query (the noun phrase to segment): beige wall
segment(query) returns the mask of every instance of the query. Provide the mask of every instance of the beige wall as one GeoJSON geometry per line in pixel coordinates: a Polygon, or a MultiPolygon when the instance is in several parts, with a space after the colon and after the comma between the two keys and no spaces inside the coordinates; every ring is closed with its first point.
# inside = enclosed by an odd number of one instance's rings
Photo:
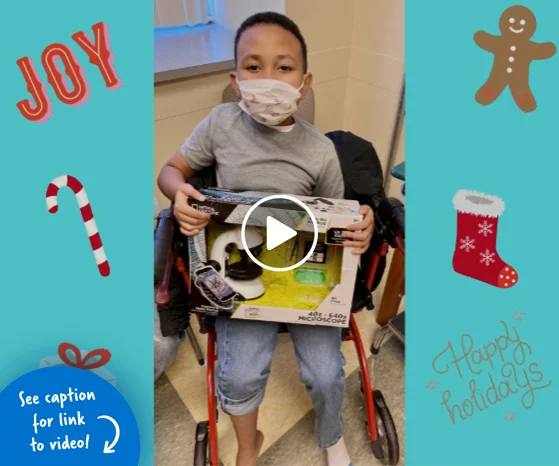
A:
{"type": "MultiPolygon", "coordinates": [[[[387,160],[403,73],[404,46],[403,31],[403,0],[286,0],[286,13],[300,26],[308,45],[310,68],[314,76],[314,89],[316,97],[316,126],[323,132],[341,129],[348,130],[373,142],[383,163],[387,160]]],[[[212,107],[221,103],[221,94],[228,82],[228,73],[219,73],[155,86],[155,176],[169,157],[176,151],[193,129],[210,111],[212,107]]],[[[156,188],[156,196],[163,207],[168,206],[168,202],[156,188]]],[[[400,156],[403,157],[403,144],[400,144],[400,156]]]]}
{"type": "Polygon", "coordinates": [[[313,86],[316,96],[316,119],[315,124],[322,132],[343,129],[349,67],[351,51],[354,0],[287,0],[286,14],[297,23],[304,35],[306,40],[309,54],[309,68],[315,78],[313,86]]]}
{"type": "MultiPolygon", "coordinates": [[[[395,120],[397,112],[404,73],[404,0],[355,0],[351,54],[345,109],[344,129],[352,132],[368,140],[373,142],[385,171],[385,176],[389,177],[387,165],[395,120]]],[[[400,144],[401,156],[403,158],[403,144],[400,144]]]]}

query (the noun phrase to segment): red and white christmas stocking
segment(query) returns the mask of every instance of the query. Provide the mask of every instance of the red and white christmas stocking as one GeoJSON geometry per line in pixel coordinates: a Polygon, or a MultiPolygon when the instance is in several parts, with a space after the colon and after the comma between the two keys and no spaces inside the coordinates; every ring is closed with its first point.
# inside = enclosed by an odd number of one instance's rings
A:
{"type": "Polygon", "coordinates": [[[501,259],[497,251],[496,246],[499,216],[504,212],[504,201],[498,197],[465,190],[461,190],[456,193],[453,200],[454,206],[458,213],[458,221],[456,243],[453,259],[453,267],[455,272],[500,288],[510,288],[518,282],[518,275],[515,269],[501,259]]]}

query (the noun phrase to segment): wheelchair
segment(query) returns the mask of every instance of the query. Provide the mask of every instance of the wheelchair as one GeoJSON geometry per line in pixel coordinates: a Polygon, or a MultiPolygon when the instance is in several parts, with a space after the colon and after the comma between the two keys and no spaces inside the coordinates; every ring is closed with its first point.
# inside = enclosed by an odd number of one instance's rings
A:
{"type": "MultiPolygon", "coordinates": [[[[358,356],[362,392],[365,408],[365,421],[372,453],[383,465],[397,465],[399,460],[399,442],[394,422],[381,391],[373,389],[367,356],[354,315],[364,309],[374,310],[372,294],[381,281],[386,265],[386,256],[390,248],[398,248],[403,254],[405,241],[404,216],[404,206],[398,199],[386,197],[381,189],[382,195],[376,196],[372,206],[375,217],[375,229],[369,250],[363,255],[355,286],[349,327],[342,330],[342,340],[353,342],[358,356]]],[[[155,233],[155,272],[154,283],[156,290],[156,302],[163,305],[169,298],[168,290],[171,274],[176,273],[186,290],[190,290],[187,237],[181,234],[173,218],[172,207],[160,213],[155,233]]],[[[202,359],[198,353],[199,363],[206,366],[206,385],[208,420],[198,423],[195,434],[194,466],[219,466],[217,424],[219,415],[215,376],[215,365],[218,357],[217,352],[215,325],[215,318],[208,316],[196,314],[201,334],[207,334],[207,360],[202,359]]],[[[198,189],[209,186],[216,186],[215,171],[205,169],[188,182],[198,189]]],[[[286,325],[280,325],[280,333],[288,331],[286,325]]]]}

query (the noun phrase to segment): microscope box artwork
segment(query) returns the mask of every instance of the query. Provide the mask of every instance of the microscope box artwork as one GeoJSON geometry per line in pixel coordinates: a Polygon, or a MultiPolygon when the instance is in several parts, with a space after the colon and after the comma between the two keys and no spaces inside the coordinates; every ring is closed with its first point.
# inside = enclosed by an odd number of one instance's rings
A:
{"type": "Polygon", "coordinates": [[[303,260],[312,248],[314,237],[313,222],[305,209],[286,198],[268,200],[258,206],[247,216],[252,206],[271,193],[249,192],[237,192],[216,188],[201,190],[206,199],[202,202],[192,199],[187,202],[194,208],[211,214],[211,221],[205,230],[189,238],[190,306],[192,312],[214,316],[221,315],[233,318],[341,327],[348,327],[359,258],[341,245],[344,240],[342,233],[349,225],[360,222],[359,205],[356,201],[294,196],[308,207],[317,221],[318,241],[312,254],[302,265],[286,270],[303,260]],[[266,225],[269,216],[278,228],[294,229],[292,238],[268,250],[266,225]],[[246,216],[245,242],[251,253],[261,263],[283,271],[269,270],[257,265],[245,251],[241,231],[246,216]]]}

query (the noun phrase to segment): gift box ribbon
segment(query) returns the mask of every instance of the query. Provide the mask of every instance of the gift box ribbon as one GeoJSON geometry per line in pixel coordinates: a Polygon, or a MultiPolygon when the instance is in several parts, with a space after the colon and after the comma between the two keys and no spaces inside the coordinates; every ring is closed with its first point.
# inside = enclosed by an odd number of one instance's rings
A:
{"type": "Polygon", "coordinates": [[[83,358],[80,351],[76,346],[69,343],[60,343],[58,350],[58,354],[61,359],[66,365],[77,368],[88,370],[99,368],[107,364],[111,358],[111,353],[105,349],[97,349],[87,353],[83,358]],[[71,352],[74,356],[75,362],[68,356],[68,352],[71,352]],[[96,361],[90,361],[96,357],[100,358],[96,361]]]}

